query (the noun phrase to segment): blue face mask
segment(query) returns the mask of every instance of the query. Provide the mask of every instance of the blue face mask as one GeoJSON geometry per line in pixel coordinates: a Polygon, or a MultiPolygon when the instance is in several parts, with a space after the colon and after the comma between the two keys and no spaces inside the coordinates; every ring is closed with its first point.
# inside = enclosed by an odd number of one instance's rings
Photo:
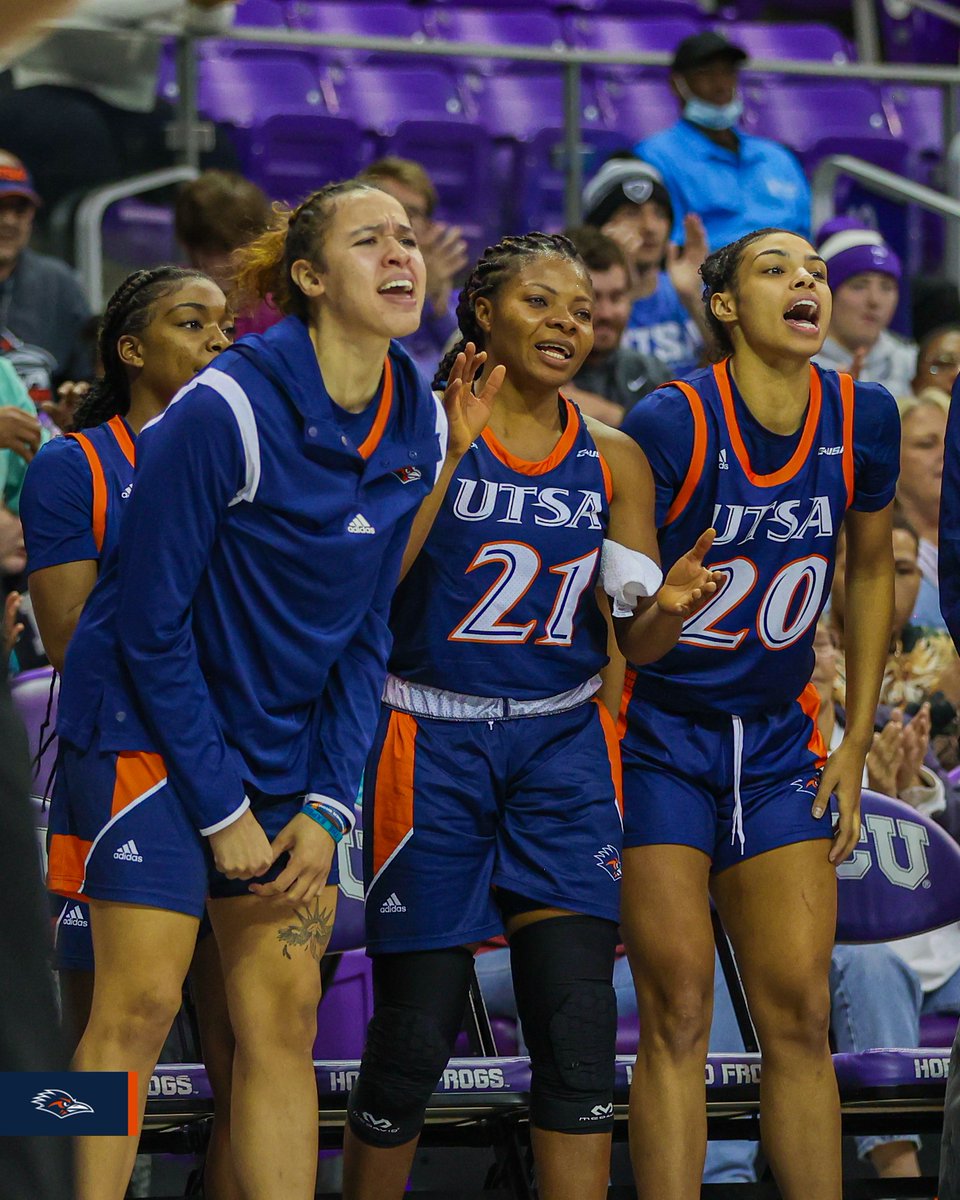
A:
{"type": "Polygon", "coordinates": [[[730,102],[724,105],[715,105],[692,95],[686,99],[683,112],[684,118],[694,124],[707,129],[719,131],[729,129],[736,125],[743,113],[744,105],[741,97],[738,93],[730,102]]]}

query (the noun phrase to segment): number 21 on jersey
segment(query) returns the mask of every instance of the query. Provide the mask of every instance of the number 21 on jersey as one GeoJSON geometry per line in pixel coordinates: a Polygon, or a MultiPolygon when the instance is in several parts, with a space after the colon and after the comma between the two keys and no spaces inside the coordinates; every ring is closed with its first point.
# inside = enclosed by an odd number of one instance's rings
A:
{"type": "MultiPolygon", "coordinates": [[[[522,623],[506,621],[507,617],[532,587],[543,569],[540,555],[534,548],[524,542],[502,541],[482,545],[467,568],[467,572],[489,565],[500,565],[500,573],[478,602],[448,636],[450,641],[516,644],[527,642],[539,624],[538,617],[522,623]]],[[[544,632],[535,642],[541,645],[568,646],[572,644],[575,617],[583,594],[593,585],[600,551],[595,549],[582,557],[550,567],[546,572],[559,578],[555,599],[544,623],[544,632]]]]}

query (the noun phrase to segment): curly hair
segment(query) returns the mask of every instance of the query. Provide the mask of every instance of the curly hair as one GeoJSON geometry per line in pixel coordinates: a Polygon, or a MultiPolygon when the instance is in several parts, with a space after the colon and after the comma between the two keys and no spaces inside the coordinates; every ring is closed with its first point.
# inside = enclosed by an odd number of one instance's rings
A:
{"type": "Polygon", "coordinates": [[[272,302],[285,314],[307,319],[309,311],[308,299],[292,280],[291,267],[297,260],[304,259],[323,269],[323,240],[335,213],[337,200],[342,196],[361,191],[378,191],[374,184],[355,179],[328,184],[314,192],[293,209],[281,203],[273,204],[273,221],[264,233],[234,253],[236,294],[240,299],[272,297],[272,302]]]}
{"type": "Polygon", "coordinates": [[[72,429],[80,430],[104,423],[116,415],[127,415],[131,399],[128,374],[119,354],[118,343],[121,336],[140,333],[150,323],[152,308],[158,300],[174,291],[185,281],[193,279],[208,280],[207,276],[199,270],[168,265],[133,272],[123,281],[109,300],[98,328],[97,343],[103,374],[92,386],[78,406],[73,418],[72,429]]]}
{"type": "Polygon", "coordinates": [[[457,356],[470,341],[481,351],[485,345],[484,332],[476,320],[476,301],[482,297],[493,297],[528,261],[537,256],[561,257],[577,264],[586,272],[586,267],[574,243],[564,235],[532,232],[525,234],[505,237],[499,242],[486,248],[460,292],[456,313],[460,335],[456,343],[445,355],[438,367],[433,382],[433,388],[443,388],[457,356]]]}
{"type": "Polygon", "coordinates": [[[728,327],[716,317],[712,310],[711,303],[713,295],[727,291],[737,294],[737,276],[745,250],[755,241],[772,234],[790,232],[779,228],[767,227],[750,233],[710,254],[700,267],[700,274],[704,282],[702,297],[707,325],[714,342],[712,357],[717,362],[733,353],[734,347],[728,327]]]}

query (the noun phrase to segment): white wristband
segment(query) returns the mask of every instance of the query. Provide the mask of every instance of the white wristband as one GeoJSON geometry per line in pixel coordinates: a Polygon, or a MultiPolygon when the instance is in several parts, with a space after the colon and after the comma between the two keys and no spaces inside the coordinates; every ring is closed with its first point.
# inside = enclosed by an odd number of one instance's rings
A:
{"type": "Polygon", "coordinates": [[[609,539],[604,539],[601,556],[600,580],[605,592],[613,599],[613,617],[628,617],[634,614],[639,600],[654,595],[661,585],[663,578],[661,568],[648,556],[609,539]]]}

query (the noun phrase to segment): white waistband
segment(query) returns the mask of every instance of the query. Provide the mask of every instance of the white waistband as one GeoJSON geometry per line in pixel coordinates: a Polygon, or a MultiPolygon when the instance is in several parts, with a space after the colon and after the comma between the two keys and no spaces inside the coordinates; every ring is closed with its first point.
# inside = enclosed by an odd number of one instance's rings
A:
{"type": "Polygon", "coordinates": [[[546,715],[566,711],[588,701],[601,686],[599,674],[572,689],[549,697],[534,699],[518,699],[474,696],[413,683],[388,673],[382,695],[383,702],[390,707],[415,715],[445,720],[472,721],[489,721],[546,715]]]}

